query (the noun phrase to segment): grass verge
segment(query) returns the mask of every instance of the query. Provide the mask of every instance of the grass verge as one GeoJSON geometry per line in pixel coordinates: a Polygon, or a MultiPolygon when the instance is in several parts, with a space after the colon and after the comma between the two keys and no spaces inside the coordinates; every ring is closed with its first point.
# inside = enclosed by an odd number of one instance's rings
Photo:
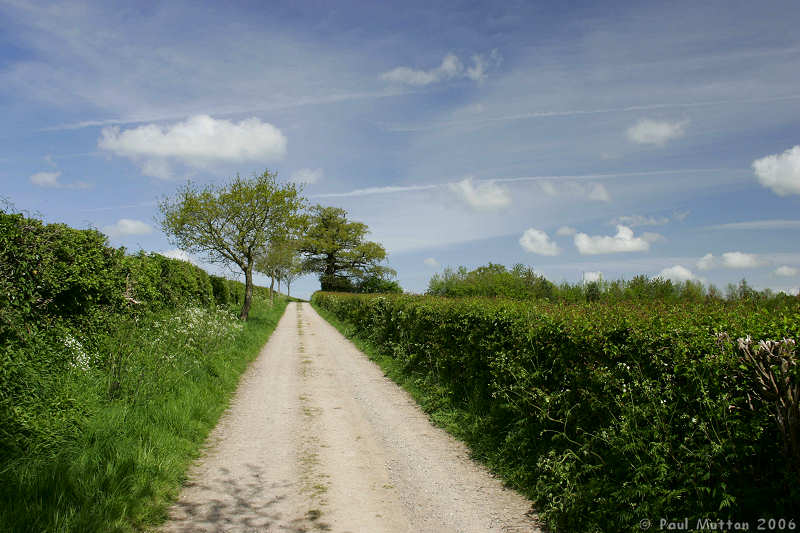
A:
{"type": "MultiPolygon", "coordinates": [[[[83,368],[79,364],[59,378],[66,384],[59,389],[75,405],[79,405],[82,416],[71,418],[72,431],[47,445],[46,435],[41,448],[10,459],[0,458],[0,531],[41,532],[122,532],[147,530],[165,521],[170,503],[176,499],[190,463],[197,457],[207,436],[225,409],[243,373],[272,333],[287,305],[286,298],[278,298],[273,307],[263,303],[254,305],[248,321],[242,325],[233,322],[230,313],[222,318],[206,311],[188,309],[184,314],[162,313],[119,324],[108,337],[106,349],[100,349],[83,368]]],[[[58,405],[48,406],[57,413],[58,405]]]]}

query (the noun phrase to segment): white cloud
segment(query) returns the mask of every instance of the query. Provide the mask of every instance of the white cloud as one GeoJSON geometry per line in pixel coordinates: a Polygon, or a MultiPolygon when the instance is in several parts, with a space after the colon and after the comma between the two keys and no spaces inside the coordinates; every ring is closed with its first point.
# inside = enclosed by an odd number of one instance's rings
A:
{"type": "Polygon", "coordinates": [[[555,185],[549,181],[543,181],[538,184],[544,194],[548,196],[553,197],[558,196],[559,192],[555,185]]]}
{"type": "Polygon", "coordinates": [[[796,276],[800,271],[798,268],[793,267],[785,265],[781,265],[773,272],[779,276],[789,277],[796,276]]]}
{"type": "Polygon", "coordinates": [[[557,229],[556,234],[556,235],[561,236],[571,236],[577,233],[577,231],[575,228],[568,226],[562,226],[557,229]]]}
{"type": "Polygon", "coordinates": [[[172,175],[172,163],[179,162],[192,168],[205,168],[217,163],[234,163],[278,160],[286,154],[287,139],[276,127],[257,118],[249,118],[236,123],[222,119],[215,119],[207,115],[198,115],[172,125],[163,127],[156,124],[148,124],[125,130],[115,127],[105,127],[98,142],[99,148],[140,163],[143,174],[168,180],[172,175]]]}
{"type": "Polygon", "coordinates": [[[152,233],[153,229],[150,225],[142,221],[131,219],[123,218],[114,224],[103,227],[102,231],[106,234],[112,237],[116,237],[132,235],[143,235],[152,233]]]}
{"type": "Polygon", "coordinates": [[[468,177],[458,182],[449,184],[449,189],[474,209],[483,211],[496,210],[508,206],[511,202],[511,198],[507,189],[498,185],[492,181],[482,183],[476,187],[473,183],[473,177],[468,177]]]}
{"type": "Polygon", "coordinates": [[[613,236],[590,236],[584,233],[577,233],[574,237],[574,243],[581,255],[593,255],[600,254],[645,251],[649,250],[654,234],[648,239],[641,237],[635,237],[632,229],[623,225],[617,225],[617,234],[613,236]]]}
{"type": "Polygon", "coordinates": [[[161,255],[165,257],[186,261],[197,265],[197,262],[193,256],[182,250],[176,248],[171,250],[159,252],[157,252],[161,255]]]}
{"type": "Polygon", "coordinates": [[[637,215],[623,216],[617,217],[610,222],[615,225],[621,224],[629,227],[646,226],[659,226],[669,223],[669,218],[665,217],[647,216],[635,214],[637,215]]]}
{"type": "Polygon", "coordinates": [[[532,228],[528,228],[519,239],[520,245],[528,252],[534,253],[539,255],[552,256],[558,255],[561,250],[555,243],[551,241],[548,235],[543,231],[532,228]]]}
{"type": "Polygon", "coordinates": [[[603,184],[594,184],[589,186],[587,195],[589,199],[597,201],[605,202],[609,202],[611,198],[607,190],[603,184]]]}
{"type": "Polygon", "coordinates": [[[435,268],[435,269],[440,267],[440,263],[434,258],[433,257],[429,257],[425,259],[424,260],[424,264],[429,267],[431,268],[435,268]]]}
{"type": "MultiPolygon", "coordinates": [[[[389,194],[411,192],[436,189],[440,185],[414,185],[410,186],[395,186],[373,187],[358,189],[341,193],[330,193],[313,195],[314,198],[337,197],[351,197],[372,195],[381,194],[389,194]]],[[[448,185],[453,186],[456,183],[448,185]]]]}
{"type": "Polygon", "coordinates": [[[380,75],[381,79],[385,81],[415,86],[424,86],[439,82],[455,79],[468,79],[479,82],[484,80],[487,76],[486,71],[499,63],[501,59],[499,54],[495,49],[487,56],[477,54],[472,56],[472,65],[466,68],[460,59],[454,54],[450,53],[445,56],[438,67],[427,70],[414,69],[404,66],[398,67],[380,75]]]}
{"type": "Polygon", "coordinates": [[[705,229],[718,230],[770,230],[793,229],[800,229],[800,220],[759,220],[755,221],[751,221],[731,223],[708,226],[705,229]]]}
{"type": "Polygon", "coordinates": [[[674,266],[662,269],[658,276],[666,280],[670,280],[674,282],[684,282],[692,280],[698,280],[698,278],[687,268],[681,265],[674,265],[674,266]]]}
{"type": "Polygon", "coordinates": [[[663,146],[670,140],[682,137],[684,133],[685,126],[688,125],[688,121],[680,121],[676,122],[664,121],[659,121],[648,119],[643,119],[627,129],[627,136],[630,141],[639,144],[649,144],[659,146],[663,146]]]}
{"type": "Polygon", "coordinates": [[[651,244],[660,241],[665,240],[665,238],[660,234],[652,232],[644,232],[641,237],[645,241],[651,244]]]}
{"type": "Polygon", "coordinates": [[[40,187],[51,188],[82,189],[86,189],[90,187],[88,183],[80,181],[66,184],[60,181],[61,171],[48,172],[44,171],[33,174],[29,177],[29,181],[33,184],[40,187]]]}
{"type": "Polygon", "coordinates": [[[603,277],[602,272],[596,271],[589,271],[583,273],[582,280],[584,284],[589,283],[602,281],[603,277]]]}
{"type": "MultiPolygon", "coordinates": [[[[544,194],[551,197],[555,197],[563,194],[571,196],[582,196],[594,201],[609,202],[611,199],[609,192],[604,185],[599,183],[589,184],[585,184],[568,181],[555,182],[544,180],[537,183],[544,194]]],[[[512,181],[509,178],[501,181],[512,181]]],[[[515,181],[522,181],[520,180],[512,180],[515,181]]]]}
{"type": "Polygon", "coordinates": [[[59,188],[62,186],[59,180],[61,173],[60,171],[50,172],[43,171],[34,174],[29,177],[30,182],[40,187],[59,188]]]}
{"type": "Polygon", "coordinates": [[[678,210],[680,211],[675,211],[673,214],[673,219],[677,221],[682,222],[686,220],[690,214],[690,210],[678,210]]]}
{"type": "Polygon", "coordinates": [[[770,155],[756,160],[751,164],[759,181],[762,185],[771,189],[777,194],[783,196],[791,194],[800,194],[800,144],[780,154],[770,155]]]}
{"type": "Polygon", "coordinates": [[[737,252],[728,252],[722,254],[722,265],[727,268],[751,268],[763,266],[764,262],[754,254],[745,253],[736,251],[737,252]]]}
{"type": "Polygon", "coordinates": [[[323,176],[323,170],[320,168],[314,169],[306,168],[302,168],[297,171],[291,175],[291,181],[296,183],[300,183],[313,184],[318,182],[323,176]]]}
{"type": "Polygon", "coordinates": [[[715,263],[713,253],[707,253],[701,258],[697,261],[696,265],[698,269],[703,270],[708,270],[714,268],[715,263]]]}

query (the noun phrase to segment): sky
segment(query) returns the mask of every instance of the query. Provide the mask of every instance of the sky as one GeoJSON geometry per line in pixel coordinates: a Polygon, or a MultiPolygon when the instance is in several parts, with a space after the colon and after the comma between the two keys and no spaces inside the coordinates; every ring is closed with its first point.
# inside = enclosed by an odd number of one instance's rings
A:
{"type": "MultiPolygon", "coordinates": [[[[157,204],[187,181],[222,184],[232,176],[275,171],[281,180],[302,183],[309,202],[341,207],[372,230],[369,238],[382,243],[405,291],[424,292],[431,276],[448,267],[524,263],[554,282],[627,278],[640,274],[726,286],[745,277],[752,286],[797,293],[800,282],[800,10],[795,2],[414,2],[218,2],[52,3],[0,0],[0,198],[47,221],[101,229],[112,245],[187,258],[159,229],[157,204]]],[[[307,298],[320,285],[313,275],[295,282],[291,292],[307,298]]]]}

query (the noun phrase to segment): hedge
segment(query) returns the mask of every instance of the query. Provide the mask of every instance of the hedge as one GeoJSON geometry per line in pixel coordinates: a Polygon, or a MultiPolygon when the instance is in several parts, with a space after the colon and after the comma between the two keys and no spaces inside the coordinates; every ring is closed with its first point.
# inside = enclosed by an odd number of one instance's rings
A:
{"type": "MultiPolygon", "coordinates": [[[[405,373],[446,396],[447,403],[467,413],[478,427],[474,443],[488,462],[533,499],[538,513],[556,531],[638,531],[640,520],[716,518],[752,521],[760,517],[790,517],[800,508],[799,468],[791,463],[775,418],[775,404],[758,393],[754,370],[746,364],[738,347],[724,338],[784,339],[800,337],[800,306],[790,298],[759,307],[751,303],[665,304],[661,303],[557,304],[541,301],[515,302],[485,298],[453,299],[425,296],[316,293],[311,301],[352,326],[356,335],[370,341],[402,364],[405,373]]],[[[796,359],[792,351],[785,380],[798,384],[796,359]]]]}
{"type": "MultiPolygon", "coordinates": [[[[46,224],[36,219],[0,211],[0,368],[0,457],[8,458],[46,443],[58,442],[58,433],[68,434],[87,406],[76,405],[73,394],[63,386],[61,376],[70,371],[70,345],[78,332],[87,351],[98,351],[98,345],[120,321],[146,313],[191,306],[209,308],[218,305],[242,303],[244,291],[243,283],[210,275],[200,268],[187,262],[142,252],[127,256],[124,249],[110,247],[105,236],[97,230],[78,230],[62,224],[46,224]]],[[[256,287],[255,296],[266,298],[269,289],[256,287]]]]}

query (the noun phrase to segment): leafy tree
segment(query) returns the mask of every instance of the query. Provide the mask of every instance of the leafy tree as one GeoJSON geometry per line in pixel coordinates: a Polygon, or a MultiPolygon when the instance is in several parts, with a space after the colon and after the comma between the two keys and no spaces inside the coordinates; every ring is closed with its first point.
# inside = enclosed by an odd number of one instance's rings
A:
{"type": "MultiPolygon", "coordinates": [[[[290,283],[302,273],[302,263],[297,249],[299,242],[296,235],[287,235],[282,238],[276,239],[270,242],[261,254],[257,258],[253,269],[264,274],[271,278],[270,291],[270,298],[274,300],[274,283],[278,280],[278,288],[280,292],[280,281],[286,281],[291,275],[290,283]]],[[[294,233],[300,228],[292,228],[294,233]]]]}
{"type": "Polygon", "coordinates": [[[222,186],[208,185],[201,187],[189,182],[179,190],[174,198],[168,198],[160,203],[161,227],[175,245],[184,250],[204,255],[208,261],[237,266],[245,275],[245,293],[240,319],[246,321],[252,303],[254,263],[259,253],[267,244],[288,234],[300,221],[300,210],[305,204],[295,183],[279,184],[276,180],[276,174],[268,171],[249,179],[237,176],[222,186]]]}
{"type": "Polygon", "coordinates": [[[395,280],[388,279],[384,276],[374,275],[369,275],[358,283],[355,292],[364,293],[402,293],[403,291],[400,285],[395,280]]]}
{"type": "Polygon", "coordinates": [[[299,250],[304,256],[304,271],[318,273],[322,291],[337,291],[352,292],[356,290],[358,282],[372,276],[394,275],[395,271],[380,264],[386,257],[385,249],[378,243],[364,240],[369,231],[365,224],[348,220],[344,209],[317,205],[313,208],[304,237],[300,243],[299,250]]]}
{"type": "Polygon", "coordinates": [[[290,258],[288,263],[284,265],[284,267],[281,272],[281,279],[286,282],[287,292],[287,296],[290,296],[290,289],[291,285],[296,279],[304,274],[303,263],[301,256],[298,254],[293,254],[290,258]]]}

